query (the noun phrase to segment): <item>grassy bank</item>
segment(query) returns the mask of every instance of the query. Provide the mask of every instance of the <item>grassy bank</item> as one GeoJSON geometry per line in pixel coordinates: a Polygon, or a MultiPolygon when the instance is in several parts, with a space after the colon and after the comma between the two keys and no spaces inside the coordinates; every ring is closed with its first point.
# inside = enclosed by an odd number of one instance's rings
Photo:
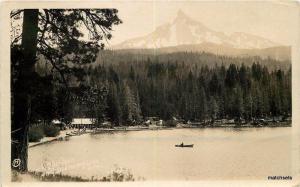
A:
{"type": "MultiPolygon", "coordinates": [[[[85,178],[78,176],[73,176],[67,175],[60,173],[47,174],[42,172],[30,171],[23,173],[22,174],[15,171],[12,171],[12,182],[126,182],[135,181],[136,179],[134,178],[132,173],[128,170],[121,169],[117,169],[107,176],[105,176],[101,178],[96,178],[93,176],[90,178],[85,178]]],[[[140,180],[144,180],[143,177],[142,179],[138,179],[140,180]]]]}

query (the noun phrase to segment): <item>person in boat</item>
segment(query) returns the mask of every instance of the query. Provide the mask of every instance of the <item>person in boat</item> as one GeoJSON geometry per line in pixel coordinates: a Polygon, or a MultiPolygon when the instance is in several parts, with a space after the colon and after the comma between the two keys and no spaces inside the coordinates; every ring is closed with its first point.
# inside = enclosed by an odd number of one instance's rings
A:
{"type": "Polygon", "coordinates": [[[183,142],[179,145],[182,146],[184,145],[183,142]]]}

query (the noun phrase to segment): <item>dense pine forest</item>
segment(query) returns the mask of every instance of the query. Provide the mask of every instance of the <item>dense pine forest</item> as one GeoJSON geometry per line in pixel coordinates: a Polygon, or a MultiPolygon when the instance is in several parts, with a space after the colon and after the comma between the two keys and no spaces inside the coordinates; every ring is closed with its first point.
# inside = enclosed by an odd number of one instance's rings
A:
{"type": "Polygon", "coordinates": [[[164,120],[177,119],[188,121],[196,121],[200,122],[207,121],[213,122],[217,119],[232,119],[249,121],[262,118],[272,118],[280,116],[285,118],[291,115],[291,68],[290,64],[277,61],[271,59],[228,57],[202,53],[202,57],[197,54],[190,54],[188,59],[179,62],[177,58],[165,60],[161,58],[138,58],[134,60],[126,58],[119,58],[119,62],[106,58],[106,62],[98,59],[97,63],[90,66],[84,66],[83,71],[79,71],[74,67],[73,73],[66,77],[69,84],[67,88],[52,76],[47,78],[47,68],[40,65],[36,67],[38,73],[45,75],[43,79],[48,88],[40,88],[34,107],[36,119],[45,118],[51,119],[56,118],[67,121],[74,117],[94,117],[100,122],[108,120],[115,125],[126,125],[139,124],[144,121],[146,117],[154,116],[164,120]],[[199,57],[197,63],[196,58],[192,63],[189,58],[199,57]],[[51,92],[46,92],[42,90],[54,90],[51,92]],[[38,114],[42,111],[48,114],[38,114]],[[48,110],[42,110],[44,106],[48,110]],[[54,84],[47,84],[54,81],[54,84]]]}

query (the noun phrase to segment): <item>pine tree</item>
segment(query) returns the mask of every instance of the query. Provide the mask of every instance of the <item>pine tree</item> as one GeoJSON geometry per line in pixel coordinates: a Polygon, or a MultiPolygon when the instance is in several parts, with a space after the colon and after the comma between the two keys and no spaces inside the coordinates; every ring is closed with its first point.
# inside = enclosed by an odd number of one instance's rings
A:
{"type": "Polygon", "coordinates": [[[244,105],[242,91],[240,87],[237,87],[235,91],[236,92],[235,95],[234,104],[234,108],[233,113],[234,111],[234,116],[239,119],[243,117],[244,111],[244,105]]]}
{"type": "Polygon", "coordinates": [[[235,64],[230,64],[230,65],[226,73],[225,81],[226,85],[228,88],[232,88],[236,86],[238,79],[238,75],[237,68],[235,64]]]}
{"type": "Polygon", "coordinates": [[[200,88],[199,99],[198,97],[199,101],[199,106],[198,115],[201,121],[206,120],[208,111],[207,100],[204,88],[202,87],[200,88]]]}
{"type": "Polygon", "coordinates": [[[140,104],[139,94],[137,90],[136,93],[133,98],[133,119],[139,124],[141,122],[142,118],[142,113],[141,109],[140,104]]]}
{"type": "Polygon", "coordinates": [[[108,106],[107,111],[108,117],[113,123],[117,125],[121,125],[122,123],[122,112],[120,104],[120,100],[119,100],[117,87],[115,83],[113,81],[110,86],[108,97],[108,106]]]}
{"type": "Polygon", "coordinates": [[[32,9],[26,9],[22,10],[13,10],[10,15],[13,21],[21,18],[23,13],[22,33],[12,40],[11,47],[12,49],[21,42],[20,52],[22,57],[18,62],[12,62],[12,64],[17,63],[21,65],[16,69],[18,72],[13,83],[13,100],[12,131],[12,140],[19,143],[12,144],[11,161],[15,159],[20,159],[21,163],[20,167],[11,169],[23,171],[27,171],[28,145],[28,130],[30,125],[31,97],[31,91],[35,86],[32,81],[34,80],[35,65],[37,61],[37,54],[44,56],[48,63],[52,65],[53,69],[61,75],[61,80],[67,85],[65,77],[65,73],[72,72],[72,68],[67,64],[86,64],[95,61],[99,50],[104,48],[104,44],[100,41],[105,38],[110,40],[111,34],[112,26],[122,23],[117,14],[119,12],[115,9],[32,9]],[[79,26],[84,26],[90,33],[89,41],[82,40],[83,36],[82,30],[79,26]]]}
{"type": "Polygon", "coordinates": [[[217,120],[218,111],[219,113],[219,108],[217,104],[216,100],[212,95],[209,100],[209,112],[211,121],[213,124],[216,118],[217,120]]]}

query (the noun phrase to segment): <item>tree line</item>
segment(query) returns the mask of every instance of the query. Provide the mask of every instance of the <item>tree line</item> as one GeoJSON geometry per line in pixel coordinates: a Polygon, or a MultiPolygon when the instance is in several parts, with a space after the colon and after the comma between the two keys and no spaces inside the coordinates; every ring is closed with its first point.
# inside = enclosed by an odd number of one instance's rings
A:
{"type": "MultiPolygon", "coordinates": [[[[60,117],[71,116],[91,117],[96,118],[100,122],[107,120],[116,125],[126,125],[139,124],[147,117],[153,116],[158,117],[164,120],[169,120],[175,118],[187,121],[213,121],[217,119],[243,119],[247,121],[262,118],[271,118],[281,116],[286,117],[291,115],[291,67],[286,70],[270,68],[257,62],[250,65],[240,64],[242,65],[231,64],[227,65],[221,64],[216,64],[210,67],[206,65],[199,66],[194,64],[173,62],[163,63],[158,60],[147,59],[145,62],[140,62],[98,65],[94,66],[84,67],[80,77],[75,79],[73,75],[68,76],[68,81],[75,83],[71,90],[71,99],[67,102],[66,98],[59,98],[57,94],[53,95],[61,106],[55,112],[61,111],[60,117]],[[70,112],[62,111],[62,107],[70,112]],[[63,103],[69,106],[61,107],[63,103]]],[[[61,89],[59,94],[64,95],[63,87],[61,89]]]]}

